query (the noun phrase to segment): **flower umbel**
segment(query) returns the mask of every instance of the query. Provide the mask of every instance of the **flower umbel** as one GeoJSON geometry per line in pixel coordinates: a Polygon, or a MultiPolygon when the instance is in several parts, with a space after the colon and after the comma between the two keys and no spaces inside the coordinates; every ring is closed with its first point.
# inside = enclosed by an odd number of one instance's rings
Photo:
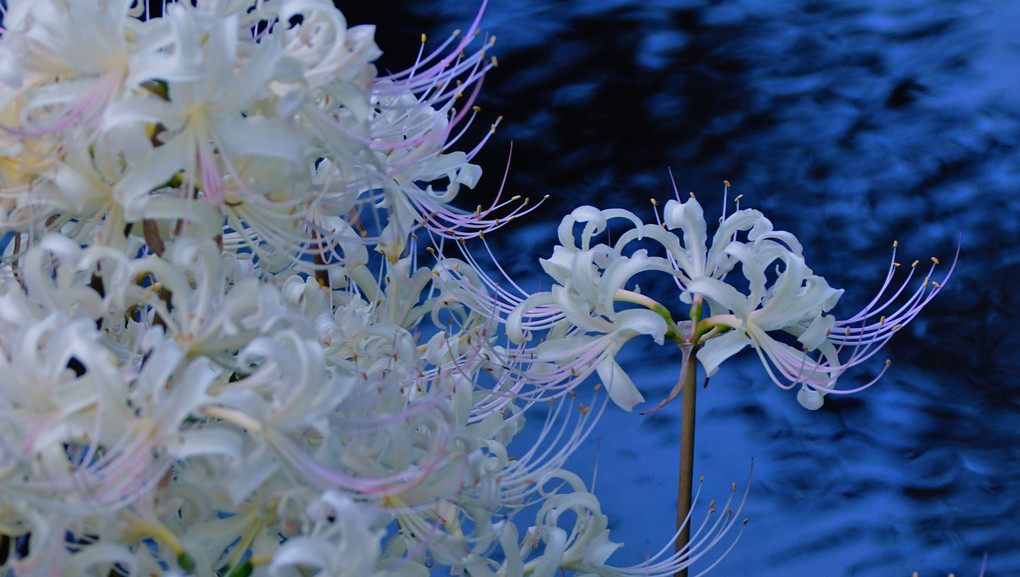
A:
{"type": "MultiPolygon", "coordinates": [[[[844,293],[813,272],[805,262],[802,246],[790,232],[775,230],[771,222],[758,210],[740,209],[721,219],[710,243],[703,209],[693,194],[687,201],[669,200],[656,224],[645,223],[632,213],[623,209],[599,210],[588,206],[575,209],[560,225],[559,244],[541,265],[556,283],[550,290],[527,297],[508,315],[507,332],[513,342],[527,343],[536,332],[548,331],[543,343],[527,348],[528,372],[548,379],[549,366],[559,367],[564,379],[574,383],[597,370],[617,404],[628,410],[643,399],[613,357],[627,339],[644,334],[662,344],[665,338],[692,348],[709,378],[723,362],[748,346],[755,350],[772,381],[786,390],[799,385],[798,400],[808,409],[820,408],[824,395],[860,392],[878,379],[850,388],[837,388],[837,379],[851,368],[869,360],[901,328],[912,319],[936,296],[952,273],[955,261],[940,282],[933,279],[937,258],[915,292],[905,295],[918,264],[912,265],[905,279],[897,282],[895,256],[880,291],[863,310],[843,320],[830,313],[844,293]],[[647,272],[671,276],[679,293],[674,304],[663,304],[642,293],[634,277],[647,272]],[[598,242],[598,238],[611,227],[615,243],[598,242]],[[738,272],[743,277],[738,284],[727,282],[727,276],[738,272]]],[[[679,394],[679,387],[657,406],[654,411],[679,394]]]]}

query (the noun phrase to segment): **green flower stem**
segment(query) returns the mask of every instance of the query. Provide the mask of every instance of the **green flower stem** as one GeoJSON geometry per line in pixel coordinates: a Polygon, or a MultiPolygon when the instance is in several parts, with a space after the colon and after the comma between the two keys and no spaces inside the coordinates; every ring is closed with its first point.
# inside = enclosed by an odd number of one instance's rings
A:
{"type": "MultiPolygon", "coordinates": [[[[693,486],[693,468],[696,404],[697,350],[704,337],[724,332],[732,327],[717,323],[720,319],[716,317],[701,319],[703,312],[702,295],[694,295],[689,316],[691,320],[684,323],[686,332],[674,321],[671,313],[665,306],[651,298],[636,292],[620,289],[615,292],[615,300],[640,305],[660,315],[668,323],[665,337],[679,344],[684,356],[680,378],[682,390],[681,439],[678,491],[677,528],[679,532],[674,548],[678,553],[688,549],[690,538],[690,521],[693,486]]],[[[687,577],[688,572],[686,568],[677,572],[674,577],[687,577]]]]}
{"type": "MultiPolygon", "coordinates": [[[[677,530],[682,528],[675,545],[675,551],[680,552],[687,549],[690,538],[690,520],[693,485],[693,460],[694,456],[696,375],[696,358],[697,344],[687,343],[681,347],[687,347],[684,351],[684,359],[680,378],[682,382],[681,448],[680,455],[678,491],[677,530]]],[[[685,568],[675,574],[675,577],[687,577],[689,571],[685,568]]]]}

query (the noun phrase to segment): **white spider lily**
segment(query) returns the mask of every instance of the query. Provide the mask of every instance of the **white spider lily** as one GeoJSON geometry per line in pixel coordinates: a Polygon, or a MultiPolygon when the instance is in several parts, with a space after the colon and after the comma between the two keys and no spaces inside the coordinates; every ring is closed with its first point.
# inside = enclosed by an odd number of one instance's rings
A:
{"type": "MultiPolygon", "coordinates": [[[[642,398],[613,359],[625,340],[643,333],[662,343],[664,338],[692,346],[708,377],[725,361],[749,345],[756,350],[771,379],[783,388],[802,386],[797,398],[806,408],[817,409],[826,393],[854,393],[873,383],[846,389],[836,389],[836,379],[849,369],[871,358],[899,327],[912,320],[943,286],[930,280],[931,271],[920,288],[901,305],[894,304],[913,275],[892,289],[894,262],[880,292],[863,311],[843,321],[829,314],[844,291],[835,289],[806,266],[799,241],[788,232],[776,230],[759,211],[742,209],[721,220],[710,245],[703,209],[693,196],[685,202],[668,201],[660,224],[646,224],[628,211],[581,207],[563,220],[559,230],[560,244],[542,266],[556,283],[550,291],[538,293],[520,301],[507,317],[507,334],[513,342],[526,343],[534,332],[546,332],[545,341],[520,354],[529,366],[519,377],[572,386],[591,373],[593,365],[616,402],[629,411],[642,398]],[[679,292],[677,301],[690,308],[686,313],[674,314],[669,307],[639,293],[633,278],[642,272],[672,275],[679,292]],[[726,282],[726,276],[738,269],[747,283],[746,293],[726,282]],[[619,221],[623,228],[614,230],[615,244],[598,243],[598,236],[619,221]],[[557,377],[547,366],[557,366],[574,378],[557,377]],[[619,303],[637,304],[645,309],[619,308],[619,303]],[[577,244],[574,229],[579,223],[584,225],[577,244]],[[673,321],[687,316],[691,322],[673,321]],[[776,333],[791,335],[785,340],[776,333]]],[[[656,409],[680,394],[678,386],[656,409]]]]}
{"type": "Polygon", "coordinates": [[[183,169],[185,190],[200,188],[207,202],[217,207],[249,201],[243,194],[248,184],[240,181],[232,190],[225,185],[228,178],[238,178],[233,163],[240,157],[279,158],[288,161],[296,173],[303,163],[305,146],[303,137],[279,119],[248,115],[255,103],[269,97],[269,84],[277,75],[277,67],[282,53],[270,44],[251,47],[242,65],[238,66],[239,41],[237,16],[219,19],[183,5],[169,6],[167,16],[179,41],[176,46],[180,58],[202,62],[201,74],[193,81],[168,84],[166,99],[150,97],[127,99],[108,111],[103,127],[106,131],[126,124],[162,126],[165,130],[157,137],[159,145],[130,169],[115,188],[115,193],[133,217],[140,216],[136,208],[150,192],[183,169]]]}

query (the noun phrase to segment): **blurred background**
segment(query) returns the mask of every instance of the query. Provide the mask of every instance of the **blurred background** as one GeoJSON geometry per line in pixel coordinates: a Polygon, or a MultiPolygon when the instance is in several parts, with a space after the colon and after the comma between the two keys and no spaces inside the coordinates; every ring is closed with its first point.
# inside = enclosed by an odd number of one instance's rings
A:
{"type": "MultiPolygon", "coordinates": [[[[846,291],[836,316],[849,317],[871,298],[885,276],[892,240],[899,240],[901,262],[937,256],[946,264],[961,244],[960,262],[946,290],[883,352],[894,364],[879,384],[853,397],[830,398],[819,412],[808,412],[788,393],[772,384],[751,351],[726,364],[699,395],[695,476],[704,475],[706,495],[725,500],[732,480],[743,486],[754,458],[745,534],[712,576],[792,576],[976,576],[987,552],[987,577],[1020,575],[1020,296],[1020,155],[1020,80],[1020,3],[1009,0],[490,0],[483,20],[485,32],[495,35],[499,66],[484,80],[480,132],[502,114],[503,122],[477,161],[487,171],[478,193],[487,198],[497,189],[513,143],[508,189],[511,194],[552,198],[538,211],[490,240],[513,276],[535,288],[541,279],[537,259],[551,254],[558,220],[578,204],[627,208],[651,219],[649,200],[671,198],[670,169],[682,195],[695,191],[711,218],[721,211],[722,180],[728,179],[746,207],[756,207],[803,242],[809,267],[846,291]]],[[[628,545],[611,558],[621,565],[639,562],[666,542],[673,531],[680,406],[677,402],[647,417],[610,407],[593,436],[572,461],[572,468],[590,482],[598,462],[594,488],[612,522],[612,538],[628,545]]],[[[467,28],[479,7],[477,0],[428,1],[337,2],[351,23],[377,23],[382,69],[401,70],[413,61],[423,31],[433,47],[455,28],[467,28]]],[[[679,375],[679,354],[667,358],[651,342],[634,341],[625,350],[625,365],[649,400],[648,409],[665,396],[679,375]]],[[[865,369],[844,377],[843,387],[866,383],[875,374],[865,369]]]]}

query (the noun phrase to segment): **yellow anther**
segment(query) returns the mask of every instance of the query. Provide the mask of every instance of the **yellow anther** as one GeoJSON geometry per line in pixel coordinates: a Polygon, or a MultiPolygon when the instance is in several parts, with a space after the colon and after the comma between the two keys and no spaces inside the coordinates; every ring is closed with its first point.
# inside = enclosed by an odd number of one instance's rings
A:
{"type": "Polygon", "coordinates": [[[891,366],[891,360],[887,359],[885,362],[886,369],[887,368],[891,366]]]}
{"type": "Polygon", "coordinates": [[[737,486],[735,482],[733,483],[732,484],[732,490],[735,491],[737,490],[737,486]]]}
{"type": "Polygon", "coordinates": [[[931,257],[932,262],[937,265],[940,264],[938,259],[935,257],[931,257]]]}
{"type": "Polygon", "coordinates": [[[936,281],[931,281],[935,288],[940,288],[940,284],[936,281]]]}
{"type": "Polygon", "coordinates": [[[734,198],[734,202],[738,202],[742,199],[744,195],[742,193],[734,198]]]}
{"type": "Polygon", "coordinates": [[[422,33],[421,36],[421,43],[426,43],[427,38],[425,33],[422,33]]]}
{"type": "Polygon", "coordinates": [[[916,260],[912,263],[911,267],[913,268],[915,267],[920,263],[918,262],[920,261],[916,260]]]}
{"type": "Polygon", "coordinates": [[[690,198],[694,199],[695,198],[695,194],[692,192],[689,193],[690,197],[690,198]]]}
{"type": "Polygon", "coordinates": [[[731,185],[731,184],[728,180],[724,180],[724,186],[726,187],[730,187],[731,185]]]}
{"type": "Polygon", "coordinates": [[[498,60],[495,55],[491,57],[491,62],[493,66],[494,67],[498,67],[498,60]]]}
{"type": "Polygon", "coordinates": [[[892,264],[893,268],[901,266],[900,265],[900,263],[894,261],[892,264]]]}
{"type": "Polygon", "coordinates": [[[481,110],[481,107],[477,105],[474,105],[472,108],[473,111],[478,112],[481,110]]]}
{"type": "MultiPolygon", "coordinates": [[[[703,477],[702,475],[699,480],[699,483],[703,483],[705,479],[704,475],[703,477]]],[[[714,499],[712,502],[713,506],[714,504],[714,499]]]]}
{"type": "Polygon", "coordinates": [[[897,248],[898,246],[898,240],[894,240],[893,244],[893,248],[897,248]]]}
{"type": "Polygon", "coordinates": [[[879,322],[880,325],[884,324],[886,318],[884,315],[880,317],[879,322]]]}

